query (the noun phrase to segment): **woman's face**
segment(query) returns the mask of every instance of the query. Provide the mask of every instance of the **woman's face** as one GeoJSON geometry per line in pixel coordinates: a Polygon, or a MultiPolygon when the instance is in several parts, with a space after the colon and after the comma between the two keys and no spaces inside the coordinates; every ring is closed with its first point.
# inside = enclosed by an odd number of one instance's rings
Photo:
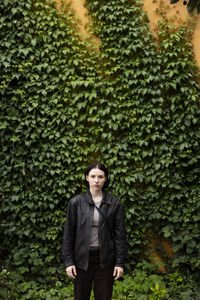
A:
{"type": "Polygon", "coordinates": [[[90,190],[97,191],[103,190],[102,189],[106,180],[105,172],[97,168],[93,168],[93,170],[92,168],[87,176],[86,174],[86,180],[87,180],[89,184],[90,190]]]}

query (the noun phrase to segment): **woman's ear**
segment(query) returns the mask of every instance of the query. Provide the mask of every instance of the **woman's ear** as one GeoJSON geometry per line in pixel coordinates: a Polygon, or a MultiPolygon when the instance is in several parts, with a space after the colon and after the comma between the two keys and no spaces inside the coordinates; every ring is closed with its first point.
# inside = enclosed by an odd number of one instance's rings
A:
{"type": "Polygon", "coordinates": [[[88,175],[85,176],[87,177],[85,177],[88,182],[88,175]]]}

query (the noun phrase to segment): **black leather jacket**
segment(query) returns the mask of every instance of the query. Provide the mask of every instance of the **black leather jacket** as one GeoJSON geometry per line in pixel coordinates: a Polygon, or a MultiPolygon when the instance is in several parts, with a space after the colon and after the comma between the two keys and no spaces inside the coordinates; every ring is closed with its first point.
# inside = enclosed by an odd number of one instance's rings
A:
{"type": "MultiPolygon", "coordinates": [[[[90,191],[88,190],[87,192],[76,196],[70,200],[67,213],[67,218],[64,230],[63,243],[62,251],[65,267],[74,265],[79,268],[86,270],[88,268],[89,252],[90,233],[93,216],[94,204],[90,191]]],[[[127,246],[126,239],[124,221],[123,207],[119,199],[112,195],[104,192],[102,201],[99,209],[106,218],[106,222],[99,213],[99,234],[100,256],[102,266],[111,266],[109,265],[124,267],[127,250],[127,246]]]]}

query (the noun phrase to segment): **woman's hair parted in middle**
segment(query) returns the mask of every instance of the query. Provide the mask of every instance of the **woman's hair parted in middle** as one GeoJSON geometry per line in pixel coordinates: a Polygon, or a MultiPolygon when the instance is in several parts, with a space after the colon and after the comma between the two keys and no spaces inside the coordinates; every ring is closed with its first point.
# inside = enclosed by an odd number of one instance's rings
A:
{"type": "Polygon", "coordinates": [[[86,176],[88,175],[91,170],[97,168],[103,171],[105,175],[106,179],[105,184],[104,182],[103,190],[107,188],[109,184],[108,174],[108,170],[102,163],[98,162],[94,162],[90,164],[86,169],[84,173],[85,178],[84,182],[87,187],[89,187],[89,184],[87,180],[86,181],[86,176]]]}

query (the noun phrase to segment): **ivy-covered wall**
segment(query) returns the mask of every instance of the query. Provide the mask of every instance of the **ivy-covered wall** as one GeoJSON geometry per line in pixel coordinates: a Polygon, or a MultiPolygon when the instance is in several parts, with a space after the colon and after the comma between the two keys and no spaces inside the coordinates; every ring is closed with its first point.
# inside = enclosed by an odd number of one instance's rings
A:
{"type": "Polygon", "coordinates": [[[129,254],[127,269],[131,270],[144,254],[150,235],[167,239],[171,242],[173,253],[171,261],[175,267],[198,270],[200,262],[200,200],[199,176],[200,172],[200,118],[198,70],[193,61],[189,37],[190,33],[186,24],[176,30],[165,21],[159,23],[159,33],[157,39],[150,33],[147,16],[142,9],[139,1],[132,0],[86,1],[93,22],[94,34],[101,38],[101,47],[98,53],[93,49],[92,43],[81,40],[77,33],[76,22],[69,7],[65,5],[62,13],[57,11],[52,1],[26,0],[5,0],[0,6],[2,12],[0,28],[1,99],[0,103],[1,115],[0,133],[2,146],[0,152],[1,208],[1,254],[2,265],[16,270],[16,274],[30,275],[38,279],[39,275],[45,276],[45,281],[62,272],[61,251],[62,234],[68,200],[75,194],[84,190],[83,175],[86,166],[93,160],[99,160],[106,164],[110,172],[111,191],[123,201],[126,214],[126,224],[129,246],[129,254]]]}
{"type": "Polygon", "coordinates": [[[200,53],[199,49],[200,37],[200,19],[198,14],[197,16],[197,10],[193,7],[194,9],[192,13],[188,11],[188,4],[197,1],[179,1],[175,3],[170,3],[175,1],[157,0],[143,0],[143,9],[148,13],[149,19],[150,30],[156,34],[157,30],[157,21],[161,20],[159,12],[164,16],[168,18],[174,25],[179,26],[184,23],[187,22],[188,18],[191,18],[193,23],[193,31],[191,35],[192,50],[194,54],[194,58],[199,68],[200,66],[200,53]]]}

